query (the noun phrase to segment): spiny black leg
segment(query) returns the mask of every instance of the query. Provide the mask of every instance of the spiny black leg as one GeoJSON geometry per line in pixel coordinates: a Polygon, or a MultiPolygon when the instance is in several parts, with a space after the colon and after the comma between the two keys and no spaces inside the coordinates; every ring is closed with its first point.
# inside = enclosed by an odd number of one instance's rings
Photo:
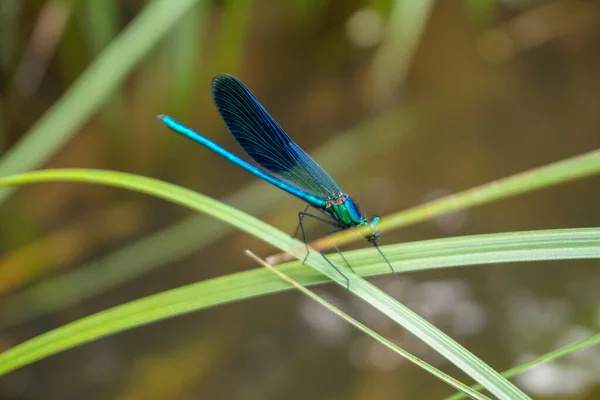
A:
{"type": "MultiPolygon", "coordinates": [[[[305,216],[310,216],[314,217],[313,215],[305,212],[299,212],[299,224],[307,252],[302,264],[304,264],[309,254],[309,250],[307,242],[303,225],[302,218],[305,216]]],[[[346,287],[349,291],[349,280],[325,255],[322,251],[319,251],[320,254],[346,281],[346,287]]]]}
{"type": "Polygon", "coordinates": [[[298,215],[299,219],[299,223],[298,226],[300,227],[302,235],[302,239],[305,245],[306,250],[306,254],[302,262],[302,264],[304,264],[309,254],[309,250],[307,242],[304,228],[303,223],[303,217],[306,215],[305,212],[299,212],[298,215]]]}
{"type": "Polygon", "coordinates": [[[381,250],[378,245],[376,241],[372,241],[373,245],[384,259],[390,268],[390,269],[395,277],[401,281],[402,281],[393,268],[387,257],[385,255],[381,250]]]}
{"type": "MultiPolygon", "coordinates": [[[[302,234],[302,238],[305,244],[306,248],[306,255],[302,262],[304,264],[309,254],[309,250],[304,228],[303,223],[303,218],[307,216],[311,217],[320,221],[336,227],[341,228],[327,234],[327,235],[345,229],[337,223],[307,212],[309,205],[302,211],[298,212],[298,218],[299,222],[293,237],[296,237],[299,228],[302,234]]],[[[341,272],[339,268],[334,265],[325,255],[322,251],[319,251],[322,257],[343,277],[346,282],[346,287],[349,291],[349,279],[341,272]]],[[[352,269],[339,249],[334,245],[336,249],[340,254],[348,266],[352,269]]]]}
{"type": "Polygon", "coordinates": [[[346,288],[349,292],[349,281],[348,277],[343,274],[340,269],[327,258],[324,253],[320,251],[321,256],[340,274],[343,277],[346,282],[346,288]]]}
{"type": "Polygon", "coordinates": [[[310,206],[308,203],[303,211],[301,211],[298,213],[298,217],[299,221],[294,233],[292,236],[292,238],[296,238],[297,234],[301,224],[302,224],[302,220],[304,215],[307,211],[310,206]]]}
{"type": "Polygon", "coordinates": [[[304,264],[309,254],[309,251],[305,233],[303,223],[303,217],[307,216],[311,217],[320,221],[334,226],[339,227],[339,224],[316,215],[306,212],[309,207],[308,204],[304,211],[298,212],[298,220],[299,222],[295,233],[293,237],[295,237],[297,233],[298,228],[300,228],[302,235],[303,242],[305,243],[306,249],[306,254],[303,260],[302,264],[304,264]]]}
{"type": "MultiPolygon", "coordinates": [[[[354,273],[355,272],[343,254],[339,249],[337,245],[333,244],[332,245],[337,252],[341,257],[350,270],[354,273]]],[[[347,228],[343,227],[327,233],[326,235],[325,233],[325,237],[329,236],[332,234],[346,229],[347,228]]]]}
{"type": "MultiPolygon", "coordinates": [[[[321,250],[320,253],[323,257],[346,281],[347,290],[349,290],[349,279],[342,273],[340,269],[335,266],[325,255],[321,250]]],[[[348,262],[343,254],[335,244],[333,244],[333,246],[338,253],[339,253],[341,257],[352,272],[354,272],[354,271],[348,262]]],[[[329,232],[325,235],[326,237],[332,234],[343,230],[347,228],[343,227],[339,227],[339,228],[333,231],[329,232]]]]}
{"type": "Polygon", "coordinates": [[[301,215],[303,219],[304,215],[305,216],[311,217],[317,220],[328,224],[337,228],[343,228],[340,224],[334,221],[329,220],[320,216],[309,213],[305,211],[301,211],[298,213],[300,218],[301,215]]]}

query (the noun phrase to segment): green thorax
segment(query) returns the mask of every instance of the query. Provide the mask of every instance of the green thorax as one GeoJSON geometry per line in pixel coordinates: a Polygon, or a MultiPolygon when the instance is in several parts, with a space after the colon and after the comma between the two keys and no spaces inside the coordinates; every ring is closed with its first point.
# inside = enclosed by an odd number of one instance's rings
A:
{"type": "Polygon", "coordinates": [[[341,227],[348,228],[358,226],[369,226],[370,229],[365,233],[365,238],[374,244],[379,237],[379,232],[376,226],[380,220],[379,217],[374,217],[369,221],[362,215],[357,205],[347,194],[343,193],[337,199],[329,199],[327,200],[325,209],[341,227]]]}
{"type": "Polygon", "coordinates": [[[336,199],[331,199],[327,201],[326,211],[341,225],[348,227],[360,226],[366,224],[367,220],[362,215],[356,204],[345,192],[336,199]]]}

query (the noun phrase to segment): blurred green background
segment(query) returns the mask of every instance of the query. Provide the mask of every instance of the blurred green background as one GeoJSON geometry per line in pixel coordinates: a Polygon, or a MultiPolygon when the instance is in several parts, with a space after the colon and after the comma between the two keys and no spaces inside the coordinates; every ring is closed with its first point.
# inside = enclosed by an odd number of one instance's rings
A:
{"type": "MultiPolygon", "coordinates": [[[[0,0],[0,149],[3,174],[25,168],[80,167],[127,171],[170,181],[228,202],[292,233],[302,203],[164,128],[154,116],[166,112],[236,153],[242,154],[211,102],[209,83],[214,74],[225,71],[241,78],[294,140],[319,161],[368,213],[382,216],[420,203],[600,147],[600,4],[595,1],[468,0],[228,1],[0,0]],[[34,144],[21,153],[24,138],[34,144]]],[[[286,292],[163,321],[87,344],[16,371],[0,379],[0,399],[438,399],[453,393],[449,387],[356,331],[297,292],[286,292]]],[[[171,204],[134,193],[105,187],[64,183],[23,186],[0,205],[0,351],[39,334],[109,307],[182,285],[256,267],[243,253],[248,248],[266,257],[274,251],[261,242],[171,204]]],[[[386,275],[372,280],[464,345],[499,371],[600,330],[600,274],[597,260],[502,265],[405,274],[402,283],[386,275]]],[[[525,230],[599,226],[600,184],[594,177],[446,216],[382,236],[381,244],[472,234],[525,230]]],[[[538,399],[600,399],[600,349],[592,348],[531,370],[515,379],[520,387],[538,399]]],[[[319,293],[408,350],[461,379],[465,377],[434,352],[340,288],[328,285],[318,288],[319,293]]],[[[315,239],[327,230],[313,223],[308,234],[315,239]]]]}

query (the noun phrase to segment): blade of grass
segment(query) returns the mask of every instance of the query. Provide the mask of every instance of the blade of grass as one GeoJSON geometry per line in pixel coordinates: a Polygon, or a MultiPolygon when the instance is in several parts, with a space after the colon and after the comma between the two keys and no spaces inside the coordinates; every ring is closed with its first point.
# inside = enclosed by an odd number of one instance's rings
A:
{"type": "Polygon", "coordinates": [[[379,223],[380,230],[385,231],[396,228],[441,215],[521,194],[553,185],[587,177],[600,173],[600,150],[595,150],[590,152],[526,171],[473,188],[451,196],[432,201],[415,208],[389,215],[379,223]]]}
{"type": "MultiPolygon", "coordinates": [[[[393,229],[406,226],[445,214],[513,196],[557,184],[579,179],[600,173],[600,149],[590,152],[504,178],[452,195],[428,202],[422,205],[398,212],[381,218],[378,228],[383,232],[393,229]]],[[[316,249],[323,250],[330,248],[334,245],[342,245],[363,237],[367,231],[366,229],[358,228],[335,234],[312,242],[311,246],[316,249]]],[[[277,264],[290,259],[289,253],[281,253],[270,256],[266,260],[272,264],[277,264]]]]}
{"type": "MultiPolygon", "coordinates": [[[[31,169],[45,162],[70,139],[75,132],[102,104],[133,68],[190,9],[198,0],[183,0],[175,2],[168,0],[157,0],[150,3],[138,16],[99,56],[72,86],[25,136],[22,140],[5,155],[0,162],[0,177],[31,169]]],[[[0,203],[12,193],[12,189],[0,190],[0,203]]]]}
{"type": "Polygon", "coordinates": [[[311,298],[357,328],[381,343],[404,358],[422,368],[431,374],[444,382],[474,399],[489,399],[489,398],[468,387],[459,381],[446,374],[410,353],[402,349],[395,344],[352,317],[331,304],[313,292],[301,285],[296,281],[291,278],[264,261],[249,250],[246,250],[246,254],[252,259],[263,266],[283,280],[293,286],[307,296],[311,298]]]}
{"type": "MultiPolygon", "coordinates": [[[[11,318],[0,318],[0,326],[13,325],[32,319],[39,315],[61,309],[83,301],[177,259],[198,251],[212,243],[217,241],[232,231],[233,227],[218,222],[204,215],[196,215],[154,233],[128,246],[58,276],[33,285],[25,290],[9,296],[4,299],[11,307],[11,318]]],[[[322,161],[327,170],[342,174],[349,166],[344,157],[371,157],[389,147],[390,143],[399,143],[404,137],[403,133],[409,131],[417,118],[415,109],[405,109],[401,111],[395,110],[339,134],[314,154],[315,158],[322,161]],[[344,158],[330,157],[342,148],[344,158]],[[371,140],[376,133],[381,136],[383,140],[371,140]]],[[[273,189],[268,197],[263,195],[268,184],[260,181],[248,185],[222,201],[236,208],[242,208],[252,214],[260,214],[272,210],[286,201],[293,201],[288,194],[273,189]]]]}
{"type": "MultiPolygon", "coordinates": [[[[115,308],[86,318],[33,339],[0,355],[0,367],[6,372],[32,361],[59,351],[114,332],[209,306],[287,288],[278,280],[268,282],[271,275],[260,277],[262,270],[246,272],[173,290],[115,308]],[[253,275],[263,281],[255,283],[252,279],[253,275]]],[[[424,257],[431,254],[432,265],[445,265],[447,259],[440,250],[436,252],[435,247],[445,248],[452,252],[465,247],[465,241],[471,241],[471,250],[474,262],[483,262],[481,254],[493,255],[497,260],[506,261],[511,257],[500,257],[502,253],[515,253],[515,259],[531,260],[536,259],[555,259],[600,256],[600,228],[562,231],[546,231],[497,235],[487,235],[470,238],[456,238],[394,246],[386,248],[398,247],[401,251],[392,251],[390,256],[395,257],[420,247],[424,257]],[[518,249],[537,248],[545,242],[552,243],[554,247],[546,246],[546,254],[541,253],[531,256],[522,253],[518,249]],[[498,243],[497,250],[484,246],[487,244],[498,243]]],[[[127,186],[128,175],[108,172],[95,177],[96,181],[111,182],[118,186],[127,186]]],[[[34,173],[11,179],[0,179],[0,185],[24,180],[33,183],[36,177],[48,180],[57,178],[47,173],[34,173]]],[[[164,192],[163,197],[180,197],[179,193],[171,194],[174,190],[182,190],[184,194],[196,197],[193,201],[204,197],[162,182],[164,192]]],[[[152,180],[132,177],[137,181],[134,186],[142,191],[152,193],[156,188],[152,189],[152,180]]],[[[77,180],[90,180],[89,176],[81,176],[82,171],[57,171],[77,180]]],[[[296,274],[307,269],[297,269],[297,262],[281,268],[290,268],[290,274],[296,274]]],[[[313,271],[309,271],[321,281],[325,281],[323,277],[313,271]]],[[[183,197],[180,202],[186,203],[190,200],[183,197]]],[[[354,261],[353,251],[347,255],[354,261]]],[[[363,251],[355,253],[368,253],[363,251]]]]}
{"type": "MultiPolygon", "coordinates": [[[[600,258],[600,227],[580,229],[550,230],[482,235],[439,239],[385,246],[381,248],[397,271],[403,272],[460,266],[513,262],[600,258]]],[[[38,289],[24,298],[15,296],[4,298],[0,310],[0,326],[5,327],[15,324],[24,318],[20,315],[29,308],[52,307],[54,303],[66,302],[74,290],[66,291],[62,288],[78,284],[81,291],[96,291],[95,282],[103,282],[102,271],[84,270],[78,275],[69,275],[63,280],[62,285],[40,285],[38,289]]],[[[381,258],[379,254],[371,249],[345,252],[345,256],[360,276],[371,276],[389,274],[389,267],[381,258]]],[[[268,277],[262,276],[263,270],[256,270],[228,276],[234,281],[247,281],[249,285],[266,283],[266,288],[258,288],[247,296],[254,296],[276,292],[286,289],[268,281],[268,277]]],[[[296,261],[280,265],[286,274],[291,274],[303,285],[321,284],[330,280],[296,261]]],[[[117,268],[125,267],[127,263],[138,263],[148,258],[140,247],[140,254],[125,254],[123,258],[116,257],[105,261],[115,263],[110,268],[117,268]]],[[[205,226],[205,230],[198,230],[195,223],[188,226],[187,234],[203,235],[211,234],[214,228],[219,228],[219,224],[205,226]]],[[[154,245],[158,249],[162,249],[161,237],[157,236],[154,241],[148,243],[148,250],[154,245]]],[[[219,279],[205,281],[208,291],[215,291],[211,285],[219,286],[219,279]]],[[[336,253],[328,256],[335,264],[343,262],[336,253]]],[[[235,298],[236,292],[225,296],[230,301],[246,297],[235,298]]]]}
{"type": "MultiPolygon", "coordinates": [[[[5,352],[0,354],[0,375],[66,349],[124,330],[171,317],[223,304],[290,289],[288,285],[261,268],[212,279],[171,290],[113,308],[64,326],[20,344],[5,352]]],[[[461,247],[472,254],[471,261],[486,262],[477,258],[480,244],[497,236],[501,244],[499,249],[487,248],[485,253],[493,254],[500,262],[512,261],[505,254],[515,253],[514,261],[523,258],[531,261],[535,260],[560,259],[575,255],[579,251],[583,252],[582,257],[600,258],[600,228],[591,229],[540,231],[457,238],[406,244],[386,247],[386,252],[392,247],[398,247],[398,251],[392,253],[393,258],[403,252],[401,247],[412,248],[416,256],[419,247],[423,263],[428,263],[427,268],[446,267],[445,258],[439,253],[426,261],[427,255],[439,245],[447,244],[449,249],[461,247]],[[525,258],[518,250],[523,243],[525,249],[534,243],[543,243],[545,237],[553,246],[547,246],[547,253],[525,258]],[[596,246],[595,256],[587,254],[587,248],[596,246]],[[465,244],[472,241],[470,250],[465,244]]],[[[290,262],[277,268],[303,285],[311,285],[330,281],[325,276],[299,262],[290,262]]],[[[374,274],[389,273],[386,265],[382,264],[376,272],[368,262],[380,258],[376,252],[352,251],[345,254],[360,273],[374,274]],[[355,257],[355,253],[372,253],[372,258],[355,257]],[[365,264],[356,264],[360,258],[365,264]]],[[[332,256],[331,261],[339,261],[339,257],[332,256]]],[[[0,311],[10,309],[4,304],[0,311]]],[[[470,264],[468,256],[464,261],[470,264]]],[[[589,342],[585,345],[590,345],[598,342],[589,342]]]]}
{"type": "MultiPolygon", "coordinates": [[[[600,333],[578,341],[547,353],[541,356],[537,357],[519,365],[502,372],[502,375],[508,378],[517,375],[538,364],[553,360],[584,348],[595,345],[600,344],[600,333]]],[[[457,400],[462,399],[465,397],[463,393],[458,393],[448,397],[444,400],[457,400]]],[[[473,385],[472,388],[477,390],[481,389],[481,385],[473,385]]]]}
{"type": "MultiPolygon", "coordinates": [[[[299,257],[303,257],[302,245],[300,241],[291,238],[286,234],[250,216],[222,203],[181,187],[152,179],[113,171],[83,170],[51,170],[28,173],[0,179],[0,184],[9,185],[23,184],[46,181],[70,181],[96,183],[119,187],[154,195],[181,205],[200,211],[231,224],[285,251],[296,252],[299,257]]],[[[341,285],[349,287],[351,291],[415,335],[466,373],[500,399],[530,399],[523,392],[470,352],[418,315],[376,287],[350,271],[346,271],[344,276],[332,270],[331,265],[312,250],[306,260],[308,264],[341,285]]]]}

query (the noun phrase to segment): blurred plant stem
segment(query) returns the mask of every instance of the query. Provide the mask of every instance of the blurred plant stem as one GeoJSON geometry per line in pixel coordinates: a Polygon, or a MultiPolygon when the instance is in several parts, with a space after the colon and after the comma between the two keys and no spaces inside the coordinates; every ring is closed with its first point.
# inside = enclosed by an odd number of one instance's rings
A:
{"type": "Polygon", "coordinates": [[[424,30],[429,20],[429,16],[434,4],[434,0],[422,0],[418,1],[408,0],[395,0],[389,18],[385,40],[378,50],[373,60],[370,75],[373,86],[371,96],[375,107],[392,103],[394,97],[407,75],[415,52],[420,42],[424,30]]]}
{"type": "MultiPolygon", "coordinates": [[[[127,75],[184,15],[198,1],[194,0],[183,0],[176,2],[165,0],[158,0],[149,3],[124,30],[97,58],[83,73],[66,93],[57,101],[25,136],[0,160],[0,177],[31,169],[42,164],[55,154],[100,107],[110,96],[127,75]]],[[[6,189],[0,192],[0,202],[5,201],[14,189],[6,189]]]]}

